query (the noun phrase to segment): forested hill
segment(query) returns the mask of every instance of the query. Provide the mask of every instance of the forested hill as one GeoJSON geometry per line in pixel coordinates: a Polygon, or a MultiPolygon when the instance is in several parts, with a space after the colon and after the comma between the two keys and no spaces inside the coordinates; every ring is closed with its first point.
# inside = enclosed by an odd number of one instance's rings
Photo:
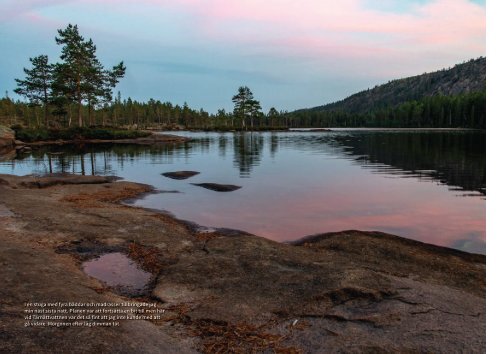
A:
{"type": "Polygon", "coordinates": [[[382,109],[396,106],[408,101],[420,100],[425,97],[434,96],[453,96],[477,92],[486,92],[486,58],[482,57],[460,64],[456,65],[452,68],[401,79],[391,81],[385,84],[352,95],[340,101],[312,108],[305,110],[316,111],[341,111],[347,113],[365,113],[382,109]]]}

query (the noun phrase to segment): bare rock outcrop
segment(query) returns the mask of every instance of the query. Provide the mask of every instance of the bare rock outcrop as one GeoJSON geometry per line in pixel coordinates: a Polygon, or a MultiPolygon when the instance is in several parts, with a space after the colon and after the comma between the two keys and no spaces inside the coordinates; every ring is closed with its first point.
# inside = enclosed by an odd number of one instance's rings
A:
{"type": "Polygon", "coordinates": [[[0,149],[3,148],[10,148],[14,147],[15,141],[15,132],[11,129],[7,127],[0,125],[0,149]]]}
{"type": "Polygon", "coordinates": [[[147,186],[123,181],[113,183],[83,184],[92,178],[65,179],[76,183],[56,184],[46,188],[30,188],[29,177],[0,175],[0,192],[4,211],[0,213],[0,279],[4,285],[0,289],[1,334],[0,352],[52,352],[55,345],[62,352],[93,353],[97,352],[158,353],[200,352],[375,353],[397,352],[426,353],[484,352],[486,344],[485,257],[427,244],[384,233],[351,230],[310,237],[293,244],[278,243],[264,238],[243,234],[227,236],[216,231],[200,234],[166,214],[119,204],[120,200],[151,191],[147,186]],[[22,327],[24,301],[47,301],[124,302],[124,298],[82,271],[82,254],[96,249],[125,250],[145,267],[157,270],[150,296],[138,300],[152,302],[165,311],[161,321],[124,321],[118,326],[103,330],[92,328],[22,327]]]}

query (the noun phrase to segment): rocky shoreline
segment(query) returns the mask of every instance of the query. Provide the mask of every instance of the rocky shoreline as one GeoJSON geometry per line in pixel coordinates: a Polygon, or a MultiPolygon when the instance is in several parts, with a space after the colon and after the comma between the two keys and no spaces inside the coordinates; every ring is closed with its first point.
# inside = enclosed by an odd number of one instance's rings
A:
{"type": "Polygon", "coordinates": [[[16,147],[28,146],[32,147],[50,145],[85,144],[103,144],[107,143],[120,144],[135,144],[144,145],[167,144],[184,142],[189,140],[189,138],[168,134],[153,133],[146,137],[130,139],[86,139],[64,140],[40,141],[29,143],[18,141],[16,141],[16,147]]]}
{"type": "Polygon", "coordinates": [[[190,138],[168,134],[164,134],[153,132],[149,136],[131,139],[84,139],[84,138],[69,140],[53,140],[29,142],[24,142],[16,139],[15,134],[13,130],[4,126],[0,126],[0,161],[14,158],[16,154],[16,151],[29,151],[34,148],[51,145],[68,145],[72,144],[76,145],[97,144],[126,144],[149,145],[156,145],[182,143],[188,141],[190,138]]]}
{"type": "Polygon", "coordinates": [[[93,176],[51,176],[42,178],[0,175],[0,261],[1,265],[0,312],[0,352],[51,352],[55,347],[62,352],[95,353],[273,352],[289,353],[344,352],[356,353],[375,352],[485,352],[486,302],[485,257],[427,244],[377,232],[345,231],[308,238],[294,244],[283,244],[252,235],[239,234],[229,236],[216,231],[199,233],[168,215],[149,210],[123,205],[122,200],[136,197],[153,190],[150,186],[93,176]],[[124,321],[118,328],[24,328],[23,307],[26,302],[70,301],[121,302],[126,300],[153,303],[166,311],[161,321],[124,321]],[[82,262],[89,255],[103,254],[112,250],[130,254],[155,276],[147,294],[140,298],[131,298],[117,292],[82,272],[82,262]]]}

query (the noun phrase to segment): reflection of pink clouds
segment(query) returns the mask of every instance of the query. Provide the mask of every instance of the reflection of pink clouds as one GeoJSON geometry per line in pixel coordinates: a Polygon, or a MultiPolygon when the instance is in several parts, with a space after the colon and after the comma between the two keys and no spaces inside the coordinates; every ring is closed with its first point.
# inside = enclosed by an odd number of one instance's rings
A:
{"type": "Polygon", "coordinates": [[[244,230],[278,241],[292,240],[311,234],[351,229],[384,231],[430,243],[447,246],[452,246],[458,239],[469,238],[471,233],[477,235],[478,240],[485,240],[484,206],[481,200],[469,199],[468,206],[456,205],[431,193],[413,190],[412,194],[421,193],[425,196],[421,200],[405,197],[404,193],[399,193],[399,197],[391,196],[391,207],[386,207],[384,201],[384,193],[368,193],[361,189],[351,188],[340,193],[333,191],[309,194],[305,193],[283,196],[271,204],[251,199],[237,206],[231,205],[215,205],[209,210],[198,210],[189,216],[203,225],[212,226],[220,226],[244,230]]]}

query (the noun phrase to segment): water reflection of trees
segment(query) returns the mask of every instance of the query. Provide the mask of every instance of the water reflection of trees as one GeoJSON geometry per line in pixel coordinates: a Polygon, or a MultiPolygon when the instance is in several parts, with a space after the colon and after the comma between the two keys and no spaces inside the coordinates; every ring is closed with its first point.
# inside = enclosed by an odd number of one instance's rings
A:
{"type": "Polygon", "coordinates": [[[261,160],[264,146],[264,138],[262,134],[258,133],[235,133],[233,136],[234,160],[234,166],[238,168],[240,173],[240,177],[249,177],[253,167],[259,165],[261,160]]]}
{"type": "MultiPolygon", "coordinates": [[[[229,149],[233,148],[234,158],[234,165],[239,171],[241,177],[250,177],[251,169],[260,164],[265,143],[263,134],[255,133],[236,133],[231,135],[226,134],[210,135],[205,137],[197,138],[183,144],[150,146],[112,144],[49,146],[34,150],[31,154],[18,156],[11,164],[24,163],[29,165],[34,174],[61,173],[66,173],[98,175],[113,175],[117,173],[117,168],[122,169],[127,163],[132,165],[136,162],[146,160],[150,163],[171,163],[176,158],[183,158],[188,159],[193,153],[207,155],[212,155],[214,147],[218,150],[219,156],[224,157],[229,149]]],[[[271,155],[275,154],[278,148],[278,141],[276,136],[271,139],[270,148],[271,155]]]]}
{"type": "Polygon", "coordinates": [[[114,175],[127,164],[140,164],[145,160],[152,164],[171,163],[180,158],[189,159],[192,154],[204,154],[211,158],[216,158],[217,148],[219,157],[223,157],[232,150],[234,167],[238,169],[241,177],[249,177],[253,169],[261,163],[264,149],[273,158],[282,147],[289,148],[295,151],[306,151],[329,156],[344,156],[375,173],[389,174],[401,177],[414,177],[436,181],[448,185],[452,189],[479,192],[482,196],[486,194],[485,134],[480,132],[363,132],[309,133],[241,133],[209,134],[182,144],[157,146],[123,145],[116,144],[79,146],[70,145],[45,147],[35,150],[30,154],[21,154],[10,164],[26,164],[34,174],[57,173],[74,173],[81,174],[114,175]]]}
{"type": "Polygon", "coordinates": [[[69,173],[87,175],[117,175],[117,167],[122,168],[128,163],[132,163],[147,159],[151,163],[161,163],[172,162],[174,158],[184,157],[188,158],[192,152],[193,146],[187,143],[171,145],[148,146],[120,144],[106,144],[84,145],[80,146],[74,145],[52,146],[43,147],[35,150],[29,154],[21,154],[11,161],[13,168],[17,164],[27,164],[30,168],[33,174],[64,173],[69,173]]]}
{"type": "Polygon", "coordinates": [[[269,140],[269,143],[270,155],[273,159],[278,151],[279,145],[279,138],[277,134],[278,133],[271,133],[269,140]]]}
{"type": "Polygon", "coordinates": [[[225,134],[221,134],[218,138],[219,156],[221,157],[225,157],[226,155],[228,143],[228,139],[226,135],[225,134]]]}
{"type": "Polygon", "coordinates": [[[481,132],[367,132],[359,133],[336,135],[334,140],[342,148],[344,152],[352,157],[353,161],[381,173],[403,176],[410,176],[434,180],[452,187],[456,190],[475,191],[486,195],[486,135],[481,132]]]}

